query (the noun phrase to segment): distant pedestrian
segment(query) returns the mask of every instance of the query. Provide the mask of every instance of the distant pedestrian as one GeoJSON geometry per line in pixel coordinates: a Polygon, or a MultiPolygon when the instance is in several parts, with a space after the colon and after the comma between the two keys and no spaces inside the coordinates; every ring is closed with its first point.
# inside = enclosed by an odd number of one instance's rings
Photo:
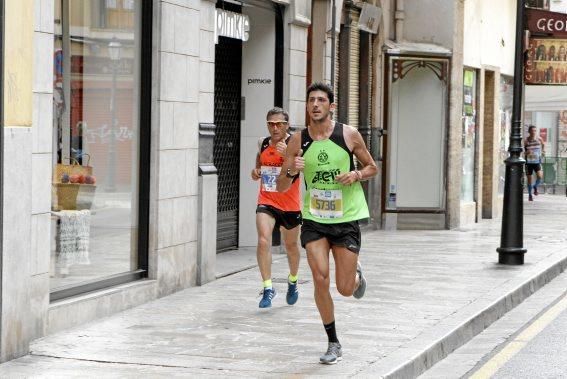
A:
{"type": "Polygon", "coordinates": [[[536,197],[539,193],[537,188],[543,181],[542,158],[544,154],[544,149],[545,145],[542,139],[536,135],[537,129],[535,125],[530,125],[528,129],[529,136],[524,139],[524,153],[526,161],[526,171],[529,201],[533,201],[532,191],[536,197]],[[534,185],[533,183],[533,174],[536,173],[536,180],[534,185]]]}
{"type": "Polygon", "coordinates": [[[314,296],[328,339],[328,348],[325,354],[320,357],[320,363],[333,364],[342,359],[342,348],[336,332],[333,300],[330,293],[330,283],[329,256],[331,251],[335,262],[335,279],[338,292],[344,296],[362,297],[366,289],[366,280],[358,263],[361,244],[361,234],[358,220],[368,218],[370,214],[360,182],[377,174],[377,167],[367,148],[361,135],[356,128],[333,121],[331,115],[335,108],[333,91],[328,85],[321,83],[312,83],[307,90],[307,110],[309,117],[309,126],[300,133],[293,135],[288,144],[286,157],[278,182],[278,191],[286,191],[294,177],[303,171],[305,186],[305,193],[302,212],[304,220],[301,233],[301,242],[307,253],[308,262],[312,272],[315,290],[314,296]],[[355,165],[355,156],[361,168],[357,169],[355,165]]]}
{"type": "Polygon", "coordinates": [[[288,286],[286,300],[289,305],[295,304],[298,299],[298,269],[300,257],[298,242],[299,228],[302,220],[301,215],[298,175],[293,178],[293,182],[288,190],[284,192],[276,192],[276,181],[280,173],[289,139],[289,116],[282,108],[273,108],[267,114],[267,127],[269,136],[259,140],[259,149],[256,159],[256,164],[251,173],[252,180],[261,180],[256,211],[256,223],[258,236],[257,251],[257,260],[263,283],[262,298],[259,304],[259,308],[268,308],[272,306],[272,300],[276,295],[276,291],[272,284],[271,271],[272,259],[271,250],[273,230],[281,229],[288,258],[290,272],[288,278],[288,286]]]}

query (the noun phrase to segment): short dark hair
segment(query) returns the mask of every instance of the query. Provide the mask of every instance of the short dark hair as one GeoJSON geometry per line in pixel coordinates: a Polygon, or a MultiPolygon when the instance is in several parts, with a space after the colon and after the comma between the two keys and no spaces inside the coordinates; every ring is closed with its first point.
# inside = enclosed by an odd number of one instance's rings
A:
{"type": "Polygon", "coordinates": [[[529,133],[532,129],[536,129],[536,126],[534,125],[529,125],[528,130],[529,133]]]}
{"type": "Polygon", "coordinates": [[[271,109],[267,112],[266,119],[273,115],[281,114],[283,115],[286,122],[289,122],[289,116],[287,112],[282,108],[278,107],[275,107],[271,109]]]}
{"type": "Polygon", "coordinates": [[[322,82],[313,82],[307,89],[307,100],[308,100],[310,93],[314,91],[321,91],[326,93],[328,97],[330,103],[334,103],[334,92],[331,86],[326,84],[322,82]]]}

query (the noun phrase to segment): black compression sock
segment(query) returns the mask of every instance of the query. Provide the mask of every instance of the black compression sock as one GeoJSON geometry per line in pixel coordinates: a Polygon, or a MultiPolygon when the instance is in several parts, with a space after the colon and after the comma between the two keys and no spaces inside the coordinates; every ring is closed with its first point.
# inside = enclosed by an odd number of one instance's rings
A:
{"type": "Polygon", "coordinates": [[[335,323],[334,321],[330,323],[325,325],[324,326],[325,330],[328,336],[328,341],[330,342],[334,342],[338,343],[339,341],[337,337],[335,325],[335,323]]]}

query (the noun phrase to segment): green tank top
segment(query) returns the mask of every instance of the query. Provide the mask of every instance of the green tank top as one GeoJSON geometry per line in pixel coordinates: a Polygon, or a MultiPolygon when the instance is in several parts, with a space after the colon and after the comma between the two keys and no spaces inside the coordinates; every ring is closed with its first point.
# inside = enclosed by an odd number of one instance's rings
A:
{"type": "Polygon", "coordinates": [[[343,124],[335,123],[334,129],[330,137],[326,140],[314,141],[310,136],[307,129],[302,130],[302,147],[305,166],[303,171],[306,190],[304,196],[302,216],[306,219],[322,223],[330,224],[354,221],[370,217],[363,190],[359,181],[349,185],[343,185],[334,180],[337,175],[351,171],[355,169],[353,155],[346,145],[343,132],[343,124]]]}

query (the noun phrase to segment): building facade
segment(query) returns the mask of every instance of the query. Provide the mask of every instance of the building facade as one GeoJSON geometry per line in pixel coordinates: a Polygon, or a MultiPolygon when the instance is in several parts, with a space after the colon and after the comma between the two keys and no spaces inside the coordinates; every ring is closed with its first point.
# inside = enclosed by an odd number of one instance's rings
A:
{"type": "Polygon", "coordinates": [[[379,200],[373,209],[377,224],[388,229],[432,229],[455,228],[487,218],[498,216],[501,209],[500,182],[504,168],[503,161],[507,155],[507,141],[510,122],[516,1],[506,1],[493,4],[482,0],[461,2],[431,1],[421,2],[397,0],[380,2],[384,14],[378,49],[384,52],[376,65],[380,100],[374,109],[373,124],[381,124],[385,136],[381,140],[382,175],[374,184],[379,200]]]}
{"type": "Polygon", "coordinates": [[[499,190],[510,120],[515,0],[493,4],[487,1],[319,0],[23,0],[4,2],[2,89],[3,185],[0,314],[0,361],[26,354],[31,340],[215,279],[217,253],[256,244],[255,215],[257,184],[247,176],[255,161],[258,139],[266,135],[265,114],[273,105],[288,109],[293,130],[306,127],[305,88],[312,81],[329,81],[336,89],[338,108],[334,119],[359,128],[380,168],[380,174],[364,186],[371,209],[370,226],[392,229],[454,228],[500,214],[499,190]]]}
{"type": "Polygon", "coordinates": [[[289,110],[293,127],[303,126],[306,80],[307,29],[310,23],[311,3],[307,1],[109,0],[29,0],[5,3],[3,87],[3,177],[4,181],[0,356],[2,362],[27,353],[30,340],[214,279],[216,251],[250,244],[248,227],[252,224],[256,188],[239,172],[247,173],[254,162],[257,137],[265,134],[265,112],[276,104],[289,110]]]}

